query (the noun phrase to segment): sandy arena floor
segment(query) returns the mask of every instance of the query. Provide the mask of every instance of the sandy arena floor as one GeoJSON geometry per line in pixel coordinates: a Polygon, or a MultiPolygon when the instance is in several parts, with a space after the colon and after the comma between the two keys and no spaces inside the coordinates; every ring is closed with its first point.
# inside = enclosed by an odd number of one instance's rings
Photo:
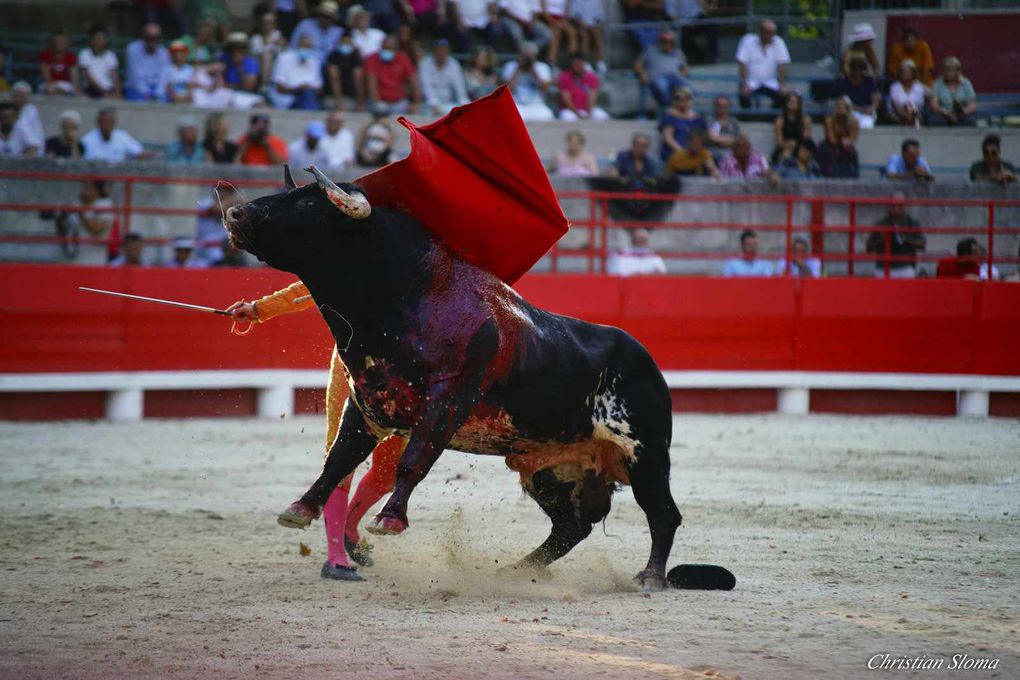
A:
{"type": "Polygon", "coordinates": [[[277,527],[274,516],[316,476],[320,460],[321,419],[176,421],[123,425],[100,423],[0,424],[0,676],[7,678],[317,678],[370,679],[807,678],[875,677],[866,664],[874,654],[999,658],[998,671],[886,672],[885,677],[1020,677],[1020,530],[1020,421],[757,416],[676,418],[672,486],[685,520],[670,562],[711,562],[731,568],[739,582],[734,592],[634,592],[628,578],[643,566],[649,545],[645,521],[628,489],[617,495],[607,524],[556,566],[551,582],[506,581],[495,571],[537,545],[547,535],[547,521],[500,460],[447,452],[412,499],[410,531],[402,537],[374,538],[377,563],[362,584],[328,582],[317,576],[326,551],[320,522],[304,533],[277,527]],[[299,555],[300,541],[312,547],[309,557],[299,555]]]}

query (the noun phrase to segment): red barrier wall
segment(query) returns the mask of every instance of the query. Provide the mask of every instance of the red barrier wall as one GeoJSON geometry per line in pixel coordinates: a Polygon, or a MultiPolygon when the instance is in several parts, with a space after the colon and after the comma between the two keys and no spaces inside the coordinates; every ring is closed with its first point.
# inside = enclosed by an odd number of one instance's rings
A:
{"type": "MultiPolygon", "coordinates": [[[[1020,285],[952,280],[883,281],[871,279],[735,279],[670,277],[618,279],[601,276],[530,275],[516,286],[529,301],[547,309],[625,328],[645,344],[663,369],[864,371],[1020,375],[1020,285]]],[[[306,312],[275,319],[242,338],[228,334],[230,321],[222,317],[78,292],[79,285],[224,307],[238,299],[256,297],[289,284],[294,277],[267,269],[213,270],[123,269],[36,265],[0,265],[0,373],[267,368],[325,368],[332,342],[318,313],[306,312]]]]}

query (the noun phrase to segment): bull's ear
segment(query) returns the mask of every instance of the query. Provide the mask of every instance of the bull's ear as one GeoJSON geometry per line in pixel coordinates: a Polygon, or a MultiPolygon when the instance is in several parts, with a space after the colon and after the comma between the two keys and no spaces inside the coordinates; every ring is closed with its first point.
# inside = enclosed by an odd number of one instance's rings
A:
{"type": "Polygon", "coordinates": [[[310,166],[304,169],[314,175],[319,186],[335,207],[348,216],[355,219],[367,219],[371,214],[371,206],[367,198],[361,193],[348,194],[338,186],[323,173],[314,166],[310,166]]]}
{"type": "Polygon", "coordinates": [[[285,185],[288,190],[292,190],[297,188],[296,184],[290,172],[289,165],[285,163],[283,164],[284,176],[285,185]]]}

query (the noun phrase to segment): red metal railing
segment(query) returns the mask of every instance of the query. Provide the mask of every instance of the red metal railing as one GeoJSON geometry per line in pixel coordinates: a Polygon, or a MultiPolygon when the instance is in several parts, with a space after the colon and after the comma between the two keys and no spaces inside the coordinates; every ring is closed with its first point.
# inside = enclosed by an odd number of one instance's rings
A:
{"type": "MultiPolygon", "coordinates": [[[[1019,258],[995,256],[996,235],[1020,234],[1020,225],[995,225],[997,209],[1020,207],[1020,200],[987,199],[885,198],[839,196],[654,194],[638,192],[559,191],[560,200],[587,202],[584,218],[573,220],[573,228],[587,231],[587,242],[581,247],[554,246],[547,255],[552,272],[563,272],[563,257],[583,258],[587,273],[604,273],[609,255],[609,229],[690,230],[715,229],[737,233],[750,228],[760,232],[774,232],[783,235],[783,253],[762,253],[762,259],[783,258],[785,274],[790,274],[794,236],[803,233],[809,236],[810,256],[824,263],[845,262],[847,274],[854,277],[859,262],[882,262],[887,278],[895,262],[934,262],[951,255],[922,252],[914,256],[886,256],[890,250],[892,235],[888,227],[858,224],[859,206],[886,206],[890,205],[983,208],[986,218],[981,225],[952,226],[926,225],[916,228],[898,228],[899,233],[948,234],[984,237],[987,245],[985,263],[990,273],[994,264],[1019,264],[1019,258]],[[772,204],[784,206],[785,219],[777,223],[751,224],[742,222],[615,219],[610,216],[610,202],[628,200],[654,201],[671,203],[744,204],[772,204]],[[885,253],[857,252],[857,237],[879,231],[885,236],[885,253]],[[846,205],[847,224],[825,224],[826,206],[846,205]],[[847,234],[846,252],[826,252],[824,235],[847,234]],[[810,205],[810,218],[808,224],[795,224],[795,213],[798,206],[810,205]]],[[[131,231],[132,216],[198,216],[201,212],[193,208],[180,208],[137,204],[134,188],[139,184],[210,186],[214,183],[209,179],[86,173],[59,173],[0,171],[0,180],[58,181],[63,182],[98,180],[123,186],[120,204],[109,208],[93,208],[80,204],[0,202],[0,211],[39,212],[109,212],[121,217],[121,235],[131,231]]],[[[678,250],[659,249],[656,253],[667,260],[719,261],[739,257],[738,251],[678,250]]],[[[59,243],[62,237],[10,234],[0,234],[0,243],[59,243]]],[[[282,186],[277,180],[226,179],[237,188],[276,189],[282,186]]],[[[109,245],[106,237],[78,237],[78,243],[86,245],[109,245]]],[[[144,245],[162,246],[174,240],[166,238],[145,238],[144,245]]]]}

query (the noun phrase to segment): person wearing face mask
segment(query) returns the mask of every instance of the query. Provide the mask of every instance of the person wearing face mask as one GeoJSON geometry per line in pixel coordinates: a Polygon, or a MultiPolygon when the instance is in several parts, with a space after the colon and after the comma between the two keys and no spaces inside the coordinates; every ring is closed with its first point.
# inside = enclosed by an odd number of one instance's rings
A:
{"type": "Polygon", "coordinates": [[[270,91],[270,97],[275,107],[303,110],[319,110],[318,96],[323,87],[321,64],[313,48],[312,40],[308,35],[299,39],[298,48],[286,50],[278,57],[273,77],[273,87],[270,91]]]}
{"type": "Polygon", "coordinates": [[[395,36],[387,36],[379,52],[366,59],[364,69],[366,74],[368,94],[370,101],[387,105],[392,113],[416,113],[421,101],[421,90],[416,68],[405,54],[397,52],[397,42],[395,36]]]}
{"type": "Polygon", "coordinates": [[[352,36],[348,34],[343,37],[335,50],[330,53],[325,68],[326,78],[329,85],[331,95],[335,100],[337,108],[343,109],[345,105],[345,99],[354,99],[356,110],[363,110],[365,105],[365,86],[362,56],[353,44],[352,36]]]}

